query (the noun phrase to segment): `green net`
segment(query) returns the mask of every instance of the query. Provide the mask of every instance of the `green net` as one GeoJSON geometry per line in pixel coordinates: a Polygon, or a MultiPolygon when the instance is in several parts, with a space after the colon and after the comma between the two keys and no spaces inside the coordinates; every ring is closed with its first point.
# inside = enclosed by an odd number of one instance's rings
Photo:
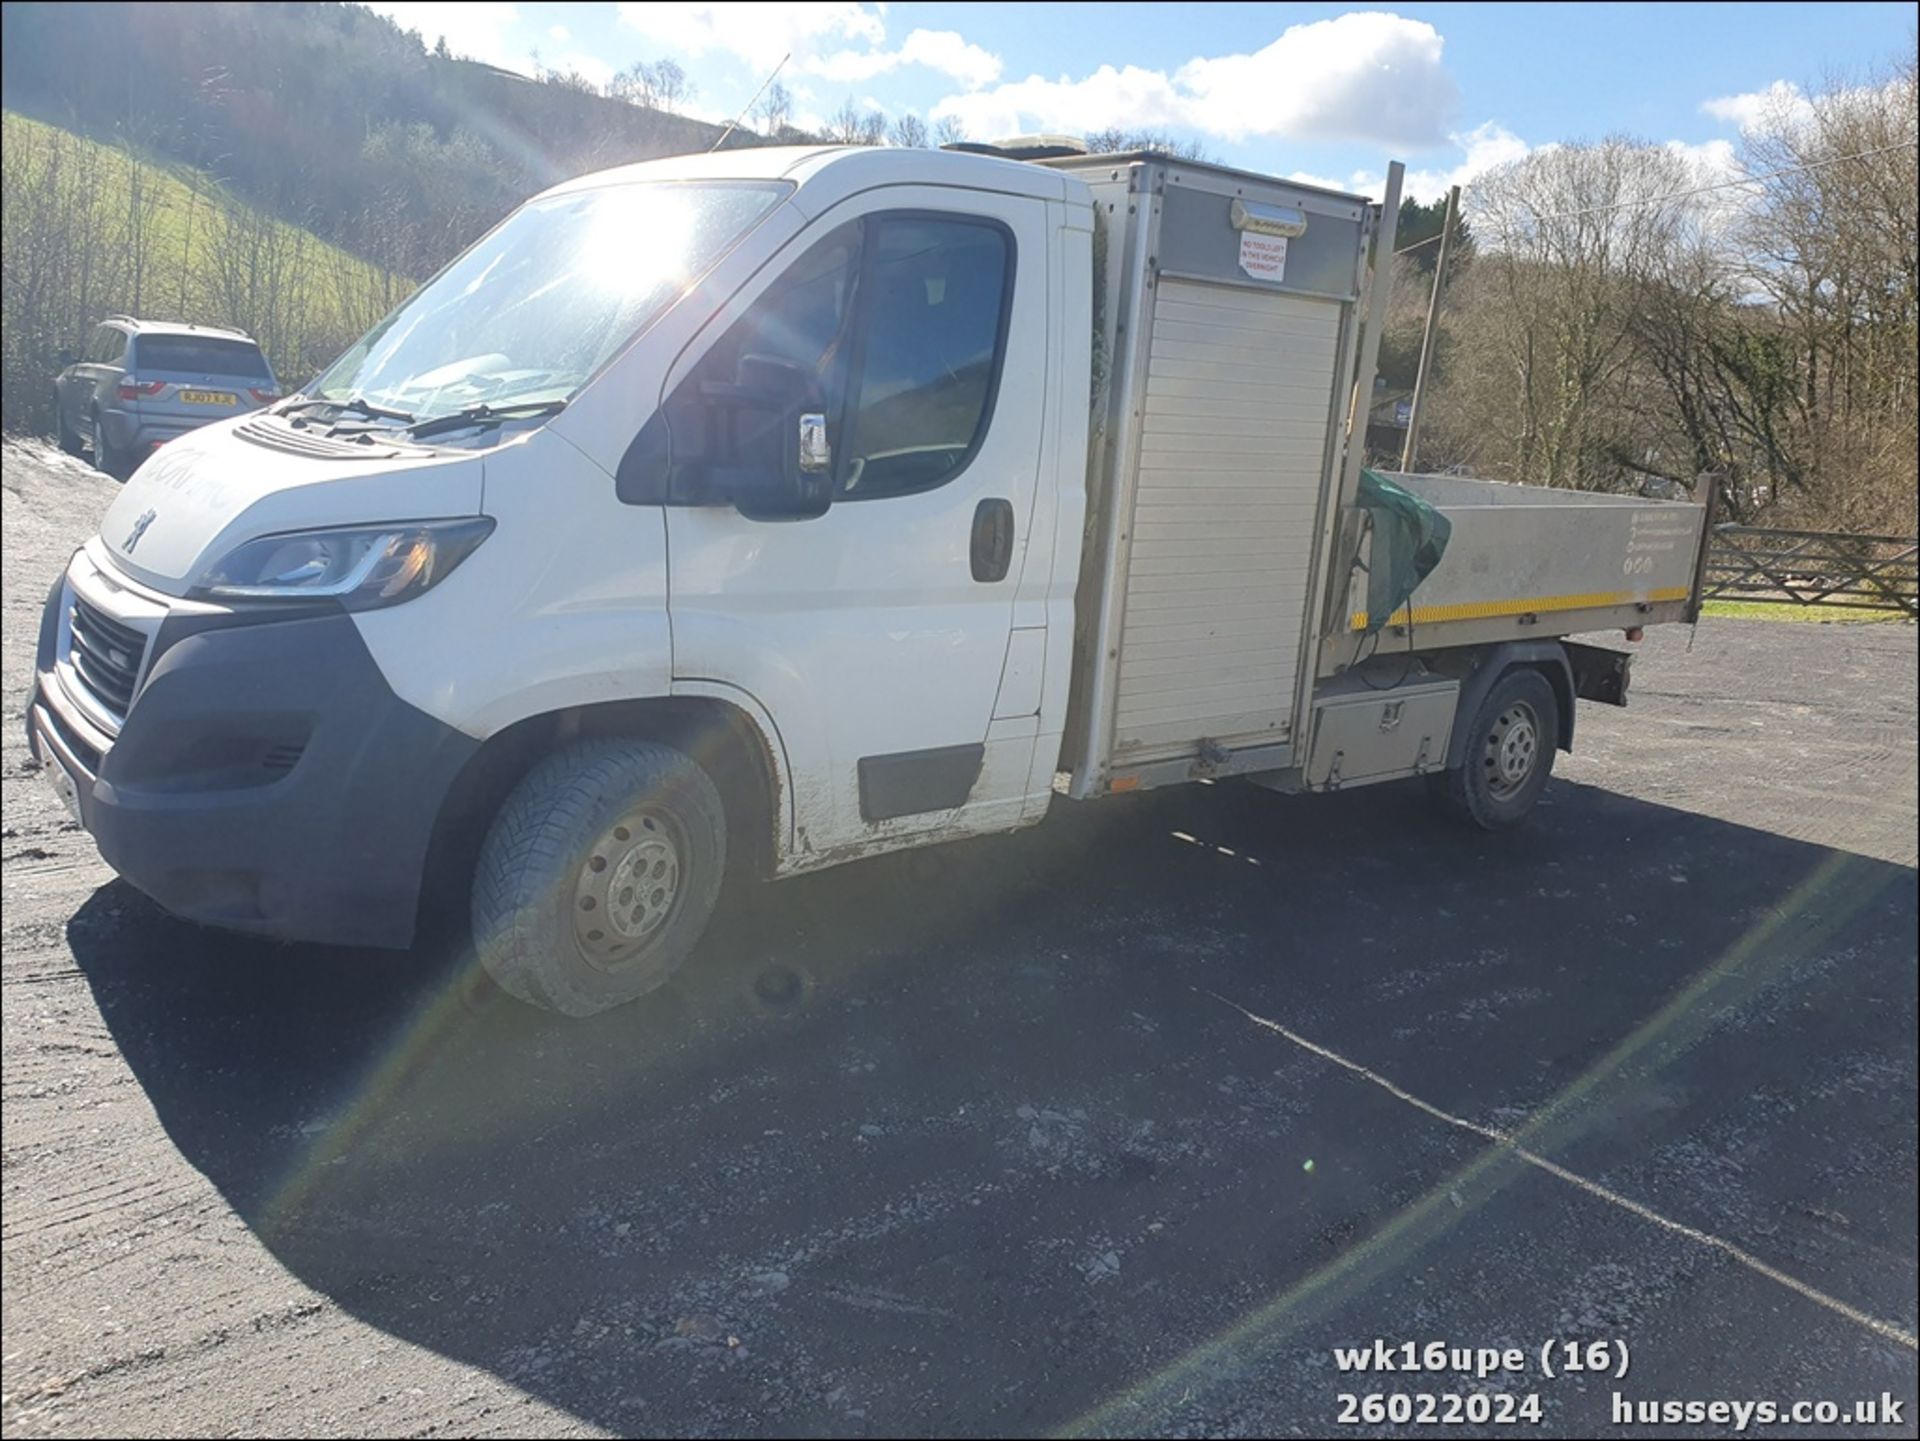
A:
{"type": "Polygon", "coordinates": [[[1451,534],[1451,522],[1429,502],[1373,471],[1362,468],[1356,503],[1369,513],[1373,532],[1367,591],[1366,633],[1378,632],[1408,602],[1419,583],[1439,565],[1451,534]]]}

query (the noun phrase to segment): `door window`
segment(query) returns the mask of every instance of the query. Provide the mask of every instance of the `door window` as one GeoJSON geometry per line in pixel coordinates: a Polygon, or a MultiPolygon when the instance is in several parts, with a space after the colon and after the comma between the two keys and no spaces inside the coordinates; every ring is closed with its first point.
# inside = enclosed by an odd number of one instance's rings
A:
{"type": "MultiPolygon", "coordinates": [[[[933,488],[956,476],[976,450],[990,420],[1005,345],[1013,266],[1012,236],[995,222],[915,213],[876,216],[842,226],[814,245],[712,346],[648,427],[671,435],[671,467],[679,476],[781,465],[792,406],[776,403],[776,395],[826,416],[837,494],[843,499],[884,498],[933,488]],[[766,404],[740,403],[741,395],[772,391],[766,404]]],[[[684,500],[701,497],[699,485],[674,482],[668,492],[684,500]]],[[[653,450],[661,438],[642,433],[643,448],[653,450]]]]}
{"type": "Polygon", "coordinates": [[[953,477],[971,457],[989,422],[1005,340],[1012,240],[1000,226],[948,217],[899,216],[880,219],[865,277],[871,287],[857,375],[844,428],[840,490],[844,498],[875,498],[927,490],[953,477]]]}
{"type": "MultiPolygon", "coordinates": [[[[791,406],[770,399],[765,405],[732,403],[733,391],[781,390],[783,400],[827,414],[830,435],[837,435],[852,352],[853,294],[859,280],[863,227],[856,223],[838,228],[809,250],[727,331],[676,390],[662,412],[671,437],[673,470],[688,477],[734,469],[779,470],[791,406]]],[[[699,497],[698,485],[678,487],[687,499],[699,497]]]]}

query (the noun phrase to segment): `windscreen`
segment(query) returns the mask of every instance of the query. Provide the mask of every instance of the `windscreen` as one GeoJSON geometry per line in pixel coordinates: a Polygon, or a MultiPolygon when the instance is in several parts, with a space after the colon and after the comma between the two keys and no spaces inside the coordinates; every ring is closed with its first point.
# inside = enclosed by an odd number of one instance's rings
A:
{"type": "Polygon", "coordinates": [[[134,363],[138,369],[263,380],[271,378],[265,359],[256,345],[247,341],[188,335],[142,335],[137,339],[134,363]]]}
{"type": "Polygon", "coordinates": [[[620,184],[531,202],[476,244],[345,353],[308,392],[329,400],[357,399],[426,419],[472,407],[568,398],[628,339],[660,312],[786,194],[787,186],[770,182],[620,184]]]}

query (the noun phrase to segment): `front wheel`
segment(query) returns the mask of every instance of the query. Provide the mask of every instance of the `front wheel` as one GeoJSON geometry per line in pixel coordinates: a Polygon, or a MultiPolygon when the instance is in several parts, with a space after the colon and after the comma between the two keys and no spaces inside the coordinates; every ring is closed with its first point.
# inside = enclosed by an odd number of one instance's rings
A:
{"type": "Polygon", "coordinates": [[[1490,690],[1469,722],[1462,766],[1428,778],[1431,791],[1446,811],[1485,830],[1502,830],[1518,825],[1530,812],[1549,779],[1560,732],[1559,708],[1552,686],[1538,671],[1517,668],[1503,676],[1490,690]]]}
{"type": "Polygon", "coordinates": [[[684,754],[659,742],[607,739],[579,743],[544,759],[519,783],[498,814],[483,845],[472,894],[473,935],[481,962],[500,988],[530,1004],[574,1016],[587,1016],[637,998],[663,985],[692,952],[715,907],[726,862],[725,808],[709,775],[684,754]]]}

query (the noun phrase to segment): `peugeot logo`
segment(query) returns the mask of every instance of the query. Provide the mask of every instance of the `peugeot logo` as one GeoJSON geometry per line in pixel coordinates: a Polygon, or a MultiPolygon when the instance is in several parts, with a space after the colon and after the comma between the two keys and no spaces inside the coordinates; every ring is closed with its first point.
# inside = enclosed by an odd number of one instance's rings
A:
{"type": "Polygon", "coordinates": [[[122,548],[124,552],[130,554],[156,518],[157,513],[156,509],[149,509],[137,518],[122,548]]]}

